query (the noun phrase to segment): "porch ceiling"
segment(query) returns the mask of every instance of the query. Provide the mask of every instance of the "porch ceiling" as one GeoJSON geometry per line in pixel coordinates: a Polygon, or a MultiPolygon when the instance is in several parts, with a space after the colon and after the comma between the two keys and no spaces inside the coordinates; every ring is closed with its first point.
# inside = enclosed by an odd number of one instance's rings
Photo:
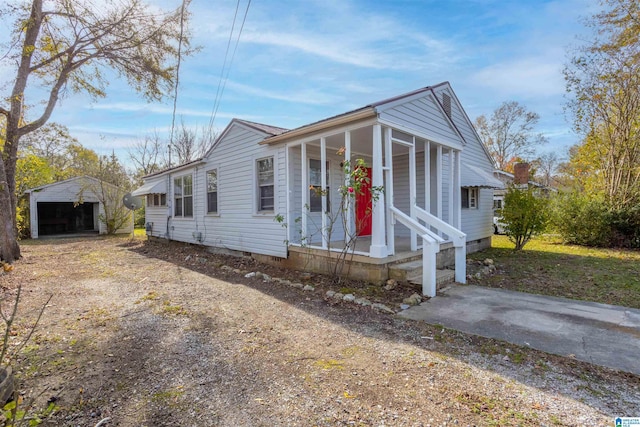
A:
{"type": "MultiPolygon", "coordinates": [[[[351,149],[352,153],[371,157],[373,148],[373,125],[368,125],[351,131],[351,149]]],[[[345,133],[342,132],[325,136],[326,147],[329,152],[336,152],[345,146],[345,133]]],[[[394,156],[399,155],[406,155],[409,151],[409,147],[399,144],[394,144],[393,149],[394,156]]],[[[394,130],[394,138],[399,138],[404,140],[411,141],[412,136],[398,131],[394,130]]],[[[424,152],[424,140],[416,137],[416,152],[424,152]]],[[[320,147],[320,136],[315,140],[309,141],[307,144],[320,147]]]]}

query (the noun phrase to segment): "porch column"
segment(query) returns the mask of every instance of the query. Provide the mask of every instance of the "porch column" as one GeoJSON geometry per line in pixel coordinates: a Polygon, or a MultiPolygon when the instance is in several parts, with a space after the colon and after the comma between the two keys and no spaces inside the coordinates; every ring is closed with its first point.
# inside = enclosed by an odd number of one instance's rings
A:
{"type": "MultiPolygon", "coordinates": [[[[449,181],[448,190],[448,221],[447,221],[450,225],[454,225],[454,188],[455,166],[454,151],[451,147],[449,150],[449,176],[448,183],[449,181]]],[[[449,238],[453,238],[450,235],[449,238]]]]}
{"type": "Polygon", "coordinates": [[[431,146],[429,141],[425,141],[424,146],[424,163],[425,167],[424,174],[424,201],[425,199],[424,209],[426,212],[431,213],[431,158],[430,154],[431,146]]]}
{"type": "Polygon", "coordinates": [[[307,227],[308,221],[307,208],[309,201],[308,202],[309,192],[308,177],[307,164],[308,166],[306,143],[302,143],[301,146],[301,237],[300,245],[310,244],[306,240],[308,231],[307,227]]]}
{"type": "Polygon", "coordinates": [[[461,179],[461,151],[454,151],[455,156],[454,167],[454,172],[453,189],[454,193],[453,204],[453,218],[454,220],[452,225],[458,229],[461,229],[461,189],[460,185],[461,179]]]}
{"type": "Polygon", "coordinates": [[[328,234],[327,222],[327,208],[326,185],[327,185],[326,178],[326,141],[325,137],[321,137],[320,141],[321,161],[321,192],[322,190],[321,207],[322,210],[321,215],[322,239],[322,248],[325,249],[329,247],[329,243],[330,237],[328,234]]]}
{"type": "MultiPolygon", "coordinates": [[[[344,176],[344,184],[347,188],[350,184],[350,172],[352,172],[351,157],[351,131],[346,131],[344,136],[345,142],[344,163],[345,167],[342,168],[344,173],[345,169],[348,164],[348,169],[349,173],[345,173],[344,176]]],[[[353,203],[347,203],[346,210],[347,208],[347,217],[345,235],[345,241],[351,240],[351,238],[355,235],[354,218],[354,214],[353,207],[355,202],[355,198],[353,203]]]]}
{"type": "MultiPolygon", "coordinates": [[[[369,252],[372,258],[385,258],[388,254],[385,242],[385,193],[381,192],[377,201],[374,202],[372,208],[372,229],[371,244],[369,252]]],[[[372,144],[373,158],[371,186],[381,188],[384,186],[383,174],[382,128],[380,124],[376,123],[373,127],[372,144]]]]}
{"type": "MultiPolygon", "coordinates": [[[[291,196],[292,192],[290,187],[292,183],[291,178],[293,174],[291,170],[290,158],[291,154],[290,155],[291,148],[289,144],[285,144],[285,156],[286,182],[286,221],[290,221],[292,215],[291,196]]],[[[286,227],[287,241],[287,246],[289,246],[289,242],[291,242],[291,226],[286,227]]]]}
{"type": "MultiPolygon", "coordinates": [[[[436,150],[436,154],[435,165],[436,163],[435,172],[436,194],[436,216],[441,220],[443,216],[442,201],[442,167],[443,163],[442,158],[442,146],[438,145],[436,150]]],[[[438,235],[442,236],[442,232],[438,231],[438,235]]]]}
{"type": "MultiPolygon", "coordinates": [[[[416,220],[415,203],[416,205],[417,196],[416,187],[417,189],[416,180],[416,166],[415,143],[415,136],[412,139],[413,144],[409,151],[409,171],[410,213],[410,217],[414,220],[416,220]]],[[[410,232],[411,240],[410,245],[411,251],[417,251],[417,233],[412,229],[410,232]]]]}
{"type": "MultiPolygon", "coordinates": [[[[394,200],[393,173],[392,128],[387,127],[384,134],[385,138],[384,142],[385,160],[384,170],[386,183],[385,188],[386,196],[385,200],[386,204],[386,212],[390,213],[390,207],[393,206],[394,200]]],[[[386,214],[386,231],[387,251],[389,255],[395,254],[395,236],[394,219],[391,214],[386,214]]]]}

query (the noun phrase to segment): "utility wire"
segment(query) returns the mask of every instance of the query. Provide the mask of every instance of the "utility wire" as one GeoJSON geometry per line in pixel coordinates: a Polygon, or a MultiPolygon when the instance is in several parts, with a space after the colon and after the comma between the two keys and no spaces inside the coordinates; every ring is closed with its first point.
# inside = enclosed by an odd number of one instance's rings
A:
{"type": "Polygon", "coordinates": [[[251,3],[251,0],[248,1],[240,28],[236,40],[235,44],[228,66],[226,65],[230,46],[233,36],[233,34],[236,23],[240,0],[237,1],[236,9],[227,47],[218,85],[218,89],[214,101],[214,105],[210,121],[209,130],[211,132],[217,113],[231,68],[246,20],[251,3]],[[225,71],[225,66],[226,68],[226,74],[225,71]]]}
{"type": "Polygon", "coordinates": [[[172,116],[172,120],[169,144],[169,167],[171,167],[171,148],[173,144],[173,140],[175,127],[175,120],[176,114],[178,93],[179,87],[179,74],[181,62],[181,50],[184,32],[184,16],[185,4],[187,0],[182,1],[180,16],[180,28],[178,50],[178,56],[176,70],[176,79],[174,91],[173,107],[172,116]]]}

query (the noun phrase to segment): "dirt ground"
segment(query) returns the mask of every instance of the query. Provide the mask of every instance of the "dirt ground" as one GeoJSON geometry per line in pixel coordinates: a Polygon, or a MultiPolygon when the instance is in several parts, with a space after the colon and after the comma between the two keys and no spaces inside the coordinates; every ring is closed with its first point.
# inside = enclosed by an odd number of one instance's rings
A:
{"type": "Polygon", "coordinates": [[[316,290],[304,290],[243,275],[254,270],[295,281],[299,273],[259,265],[251,259],[215,256],[196,246],[158,243],[124,238],[87,238],[22,242],[23,257],[11,273],[0,275],[5,313],[19,283],[23,286],[18,322],[9,333],[13,349],[26,337],[42,304],[53,295],[33,336],[14,361],[23,395],[22,408],[34,401],[28,414],[37,415],[52,401],[57,410],[41,424],[56,426],[485,426],[611,426],[615,416],[640,416],[640,377],[496,341],[463,334],[434,325],[408,321],[355,304],[325,299],[327,289],[350,291],[398,310],[399,302],[415,290],[401,286],[392,291],[357,282],[332,287],[328,279],[316,276],[310,279],[316,290]]]}

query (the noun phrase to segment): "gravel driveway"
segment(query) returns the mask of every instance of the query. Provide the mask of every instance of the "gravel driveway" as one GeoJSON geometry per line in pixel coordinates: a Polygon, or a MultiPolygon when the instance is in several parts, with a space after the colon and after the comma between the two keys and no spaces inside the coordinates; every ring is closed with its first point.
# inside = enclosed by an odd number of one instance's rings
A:
{"type": "MultiPolygon", "coordinates": [[[[43,425],[90,426],[160,426],[315,426],[556,425],[579,426],[612,425],[614,416],[640,416],[640,378],[583,363],[376,312],[370,308],[325,300],[323,287],[307,291],[240,275],[222,267],[227,263],[195,246],[156,244],[119,238],[29,242],[22,246],[24,258],[15,264],[14,272],[0,276],[5,299],[10,298],[19,282],[24,287],[19,324],[12,333],[14,343],[24,338],[37,310],[50,293],[54,295],[33,338],[17,360],[26,401],[35,396],[34,414],[53,401],[59,408],[43,425]]],[[[251,270],[260,267],[247,262],[251,270]]]]}

